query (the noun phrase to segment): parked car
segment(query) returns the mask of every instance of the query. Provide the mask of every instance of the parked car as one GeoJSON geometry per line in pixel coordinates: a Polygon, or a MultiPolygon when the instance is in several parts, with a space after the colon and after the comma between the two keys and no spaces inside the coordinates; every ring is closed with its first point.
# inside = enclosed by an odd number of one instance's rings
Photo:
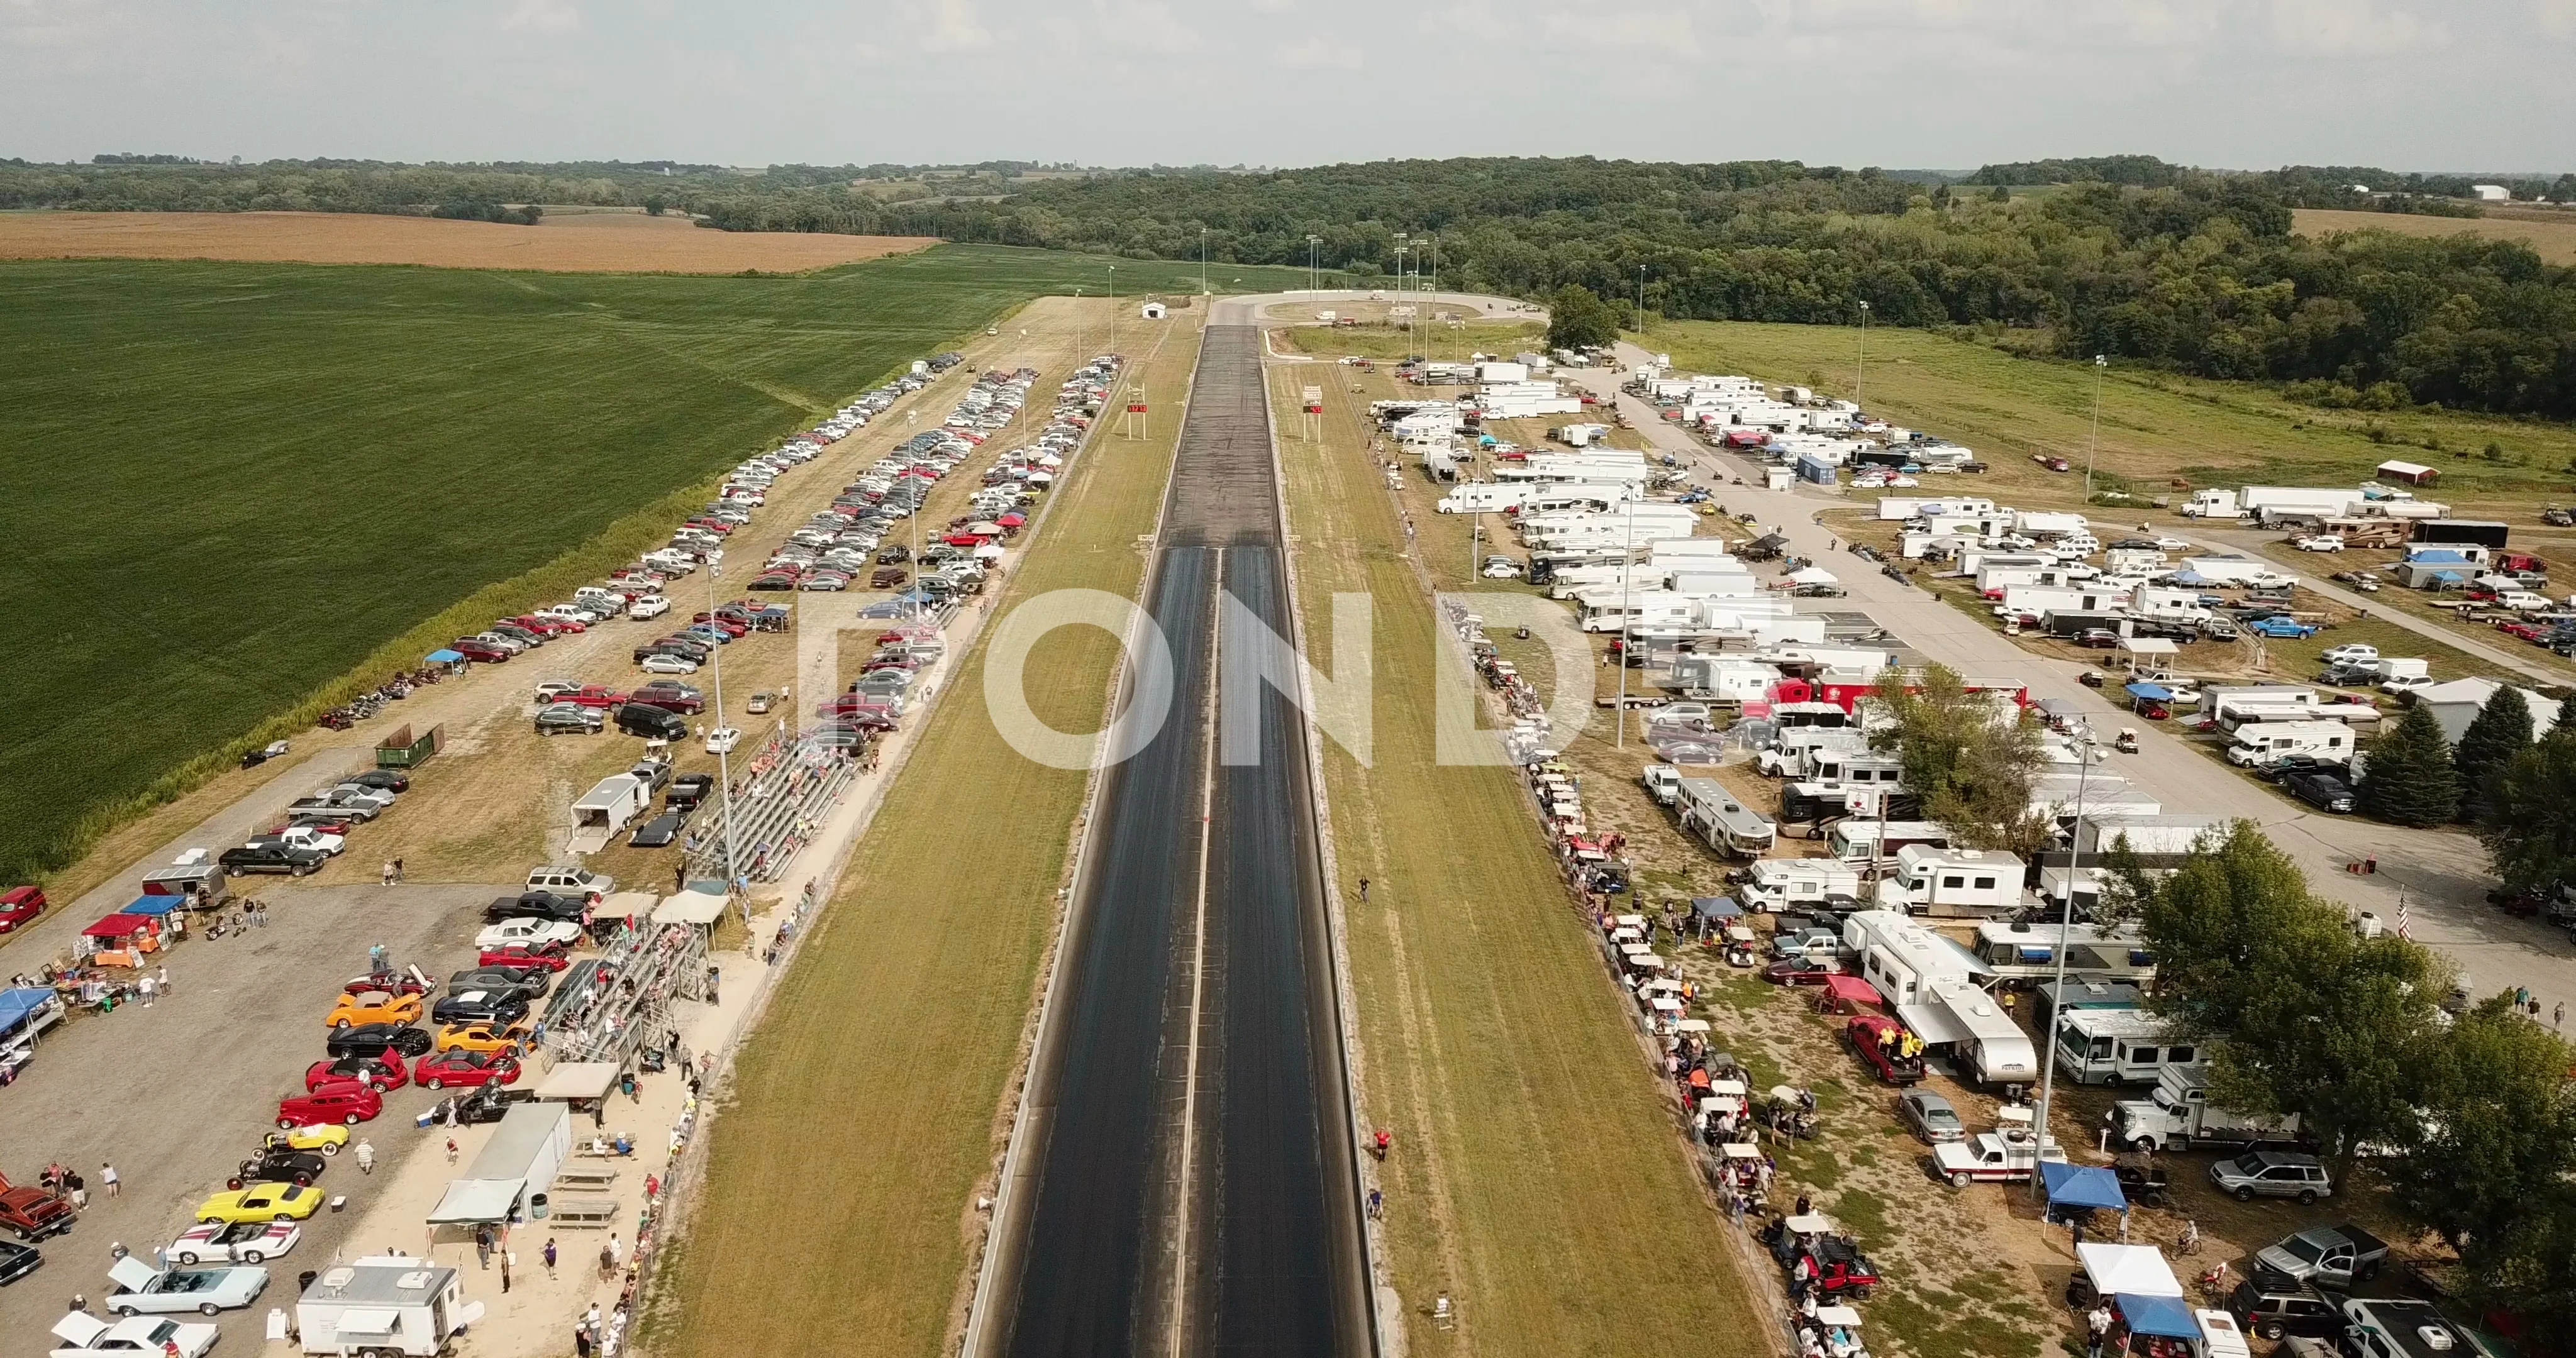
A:
{"type": "Polygon", "coordinates": [[[188,1267],[207,1262],[232,1262],[255,1264],[287,1254],[300,1239],[302,1226],[289,1222],[237,1222],[233,1223],[197,1223],[180,1233],[161,1253],[165,1259],[188,1267]]]}
{"type": "Polygon", "coordinates": [[[530,1009],[530,1002],[515,990],[499,991],[472,990],[441,998],[433,1008],[432,1019],[444,1028],[460,1025],[510,1025],[524,1020],[530,1009]]]}
{"type": "Polygon", "coordinates": [[[442,1029],[437,1036],[438,1051],[460,1050],[489,1053],[511,1052],[520,1049],[531,1030],[523,1017],[515,1019],[465,1023],[442,1029]]]}
{"type": "Polygon", "coordinates": [[[416,995],[396,995],[377,992],[354,994],[342,992],[326,1019],[326,1026],[341,1030],[375,1024],[407,1025],[418,1022],[424,1011],[422,999],[416,995]]]}
{"type": "Polygon", "coordinates": [[[409,776],[400,770],[386,769],[370,769],[351,774],[342,780],[343,785],[351,785],[398,794],[409,791],[410,782],[409,776]]]}
{"type": "Polygon", "coordinates": [[[432,1037],[427,1031],[404,1023],[377,1022],[334,1028],[326,1043],[326,1052],[335,1057],[352,1055],[367,1056],[390,1052],[406,1057],[416,1057],[427,1053],[432,1047],[432,1037]]]}
{"type": "MultiPolygon", "coordinates": [[[[596,900],[604,897],[614,889],[614,879],[606,874],[597,873],[572,865],[549,865],[531,869],[523,884],[532,892],[541,891],[596,900]]],[[[633,772],[640,772],[640,763],[633,772]]]]}
{"type": "Polygon", "coordinates": [[[528,891],[515,896],[497,898],[487,904],[483,912],[486,924],[495,924],[520,917],[586,924],[592,902],[588,896],[566,896],[547,891],[528,891]]]}
{"type": "Polygon", "coordinates": [[[557,703],[540,710],[534,718],[534,730],[539,736],[565,733],[596,734],[604,730],[607,719],[598,709],[557,703]]]}
{"type": "Polygon", "coordinates": [[[570,922],[521,917],[506,920],[489,926],[478,933],[475,941],[478,949],[489,949],[512,943],[551,944],[569,947],[581,937],[581,928],[570,922]]]}
{"type": "Polygon", "coordinates": [[[309,1093],[329,1085],[356,1082],[383,1091],[402,1087],[407,1081],[407,1071],[399,1054],[389,1049],[369,1055],[348,1054],[314,1063],[306,1072],[305,1085],[309,1093]]]}
{"type": "Polygon", "coordinates": [[[477,990],[492,991],[513,991],[531,1000],[544,997],[552,987],[555,974],[547,968],[536,966],[488,965],[458,971],[450,977],[447,984],[451,993],[477,990]]]}
{"type": "Polygon", "coordinates": [[[283,873],[298,877],[307,875],[324,865],[330,855],[317,848],[301,847],[279,841],[257,844],[248,844],[227,850],[219,856],[218,863],[228,876],[239,876],[254,872],[283,873]]]}
{"type": "Polygon", "coordinates": [[[2346,544],[2342,538],[2329,534],[2320,534],[2293,538],[2292,545],[2298,550],[2308,552],[2318,552],[2331,553],[2344,551],[2346,544]]]}
{"type": "Polygon", "coordinates": [[[328,1164],[326,1157],[318,1153],[288,1149],[265,1149],[258,1154],[244,1160],[228,1182],[228,1188],[239,1189],[256,1183],[275,1182],[309,1185],[321,1176],[328,1164]]]}
{"type": "Polygon", "coordinates": [[[40,887],[27,885],[12,888],[0,896],[0,934],[9,933],[31,922],[44,911],[49,901],[40,887]]]}
{"type": "Polygon", "coordinates": [[[2293,1335],[2311,1338],[2329,1338],[2340,1334],[2344,1326],[2338,1308],[2313,1286],[2284,1278],[2264,1276],[2258,1269],[2237,1284],[2227,1298],[2227,1309],[2242,1328],[2268,1340],[2279,1340],[2293,1335]]]}
{"type": "Polygon", "coordinates": [[[115,1316],[157,1315],[195,1311],[207,1316],[250,1305],[266,1287],[270,1276],[266,1268],[251,1266],[158,1270],[139,1256],[129,1255],[117,1260],[108,1273],[115,1288],[103,1300],[103,1308],[115,1316]]]}
{"type": "Polygon", "coordinates": [[[2214,1186],[2246,1203],[2258,1196],[2291,1197],[2306,1205],[2332,1194],[2332,1182],[2327,1170],[2315,1156],[2296,1152],[2260,1150],[2212,1163],[2209,1173],[2214,1186]]]}
{"type": "Polygon", "coordinates": [[[1960,1141],[1966,1137],[1966,1130],[1954,1107],[1943,1095],[1915,1087],[1901,1092],[1897,1100],[1898,1119],[1912,1128],[1916,1135],[1929,1144],[1960,1141]]]}
{"type": "Polygon", "coordinates": [[[701,667],[699,661],[677,654],[657,651],[646,655],[639,662],[639,667],[646,673],[666,675],[695,674],[701,667]]]}
{"type": "Polygon", "coordinates": [[[557,973],[571,965],[563,943],[520,940],[478,947],[477,967],[536,967],[557,973]]]}
{"type": "Polygon", "coordinates": [[[195,1209],[194,1220],[203,1223],[304,1220],[315,1214],[321,1206],[325,1195],[315,1187],[286,1183],[259,1183],[212,1195],[195,1209]]]}
{"type": "Polygon", "coordinates": [[[1839,955],[1811,954],[1773,963],[1765,967],[1762,974],[1766,980],[1776,984],[1793,985],[1821,985],[1830,976],[1849,974],[1849,963],[1839,955]]]}
{"type": "Polygon", "coordinates": [[[13,1283],[30,1274],[43,1264],[43,1255],[37,1249],[10,1241],[0,1241],[0,1287],[13,1283]]]}
{"type": "Polygon", "coordinates": [[[84,1311],[70,1311],[55,1320],[49,1331],[65,1343],[48,1351],[49,1358],[135,1358],[139,1355],[162,1355],[166,1358],[200,1358],[212,1347],[220,1331],[216,1325],[200,1322],[184,1322],[158,1316],[136,1316],[109,1322],[84,1311]]]}
{"type": "Polygon", "coordinates": [[[629,842],[632,847],[651,849],[668,847],[680,838],[687,817],[681,812],[667,811],[638,825],[630,835],[629,842]]]}
{"type": "Polygon", "coordinates": [[[276,1122],[282,1130],[313,1123],[335,1122],[351,1125],[370,1120],[382,1113],[382,1094],[373,1088],[355,1082],[328,1086],[300,1096],[290,1096],[280,1101],[276,1122]]]}
{"type": "Polygon", "coordinates": [[[508,1085],[517,1082],[521,1069],[519,1061],[510,1054],[456,1048],[443,1051],[421,1063],[418,1069],[419,1082],[424,1088],[436,1090],[451,1086],[467,1087],[494,1084],[508,1085]]]}

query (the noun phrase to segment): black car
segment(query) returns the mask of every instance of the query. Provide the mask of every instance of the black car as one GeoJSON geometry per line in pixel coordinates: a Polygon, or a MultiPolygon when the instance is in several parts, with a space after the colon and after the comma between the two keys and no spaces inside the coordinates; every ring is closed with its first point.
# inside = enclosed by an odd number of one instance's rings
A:
{"type": "Polygon", "coordinates": [[[329,857],[323,850],[292,847],[282,843],[273,842],[265,844],[248,845],[226,850],[218,860],[227,875],[238,876],[254,872],[273,872],[302,877],[321,867],[329,857]]]}
{"type": "Polygon", "coordinates": [[[468,1125],[497,1122],[503,1119],[510,1107],[533,1098],[533,1090],[513,1090],[496,1084],[486,1084],[459,1095],[453,1096],[435,1110],[438,1121],[444,1122],[448,1103],[453,1105],[458,1123],[468,1125]]]}
{"type": "Polygon", "coordinates": [[[2355,809],[2355,801],[2351,787],[2334,774],[2324,772],[2291,773],[2282,779],[2283,787],[2298,799],[2333,814],[2349,814],[2355,809]]]}
{"type": "Polygon", "coordinates": [[[353,784],[373,789],[399,794],[407,791],[409,786],[408,776],[398,770],[384,769],[369,769],[341,779],[342,784],[353,784]]]}
{"type": "Polygon", "coordinates": [[[2314,1287],[2260,1272],[2240,1282],[2228,1297],[2226,1308],[2244,1330],[2276,1341],[2290,1335],[2321,1338],[2341,1333],[2343,1320],[2336,1307],[2314,1287]]]}
{"type": "Polygon", "coordinates": [[[0,1286],[17,1281],[32,1272],[43,1263],[41,1252],[32,1247],[8,1241],[0,1241],[0,1286]]]}
{"type": "Polygon", "coordinates": [[[689,773],[681,775],[673,781],[666,794],[665,809],[683,811],[693,809],[703,802],[714,790],[715,776],[704,773],[689,773]]]}
{"type": "Polygon", "coordinates": [[[686,818],[682,812],[667,811],[638,826],[630,837],[630,846],[640,848],[655,849],[668,847],[679,838],[686,818]]]}
{"type": "Polygon", "coordinates": [[[637,702],[630,702],[618,710],[616,723],[619,730],[630,735],[674,741],[687,738],[690,725],[686,718],[675,712],[637,702]]]}
{"type": "Polygon", "coordinates": [[[584,897],[570,897],[544,891],[529,891],[513,897],[500,897],[487,904],[483,914],[486,923],[498,923],[507,919],[531,917],[578,924],[583,922],[589,911],[589,903],[584,897]]]}
{"type": "Polygon", "coordinates": [[[546,968],[493,965],[463,970],[452,975],[447,986],[450,994],[461,994],[473,991],[512,992],[530,999],[541,998],[551,989],[554,973],[546,968]]]}
{"type": "Polygon", "coordinates": [[[434,1036],[427,1030],[406,1025],[375,1023],[334,1030],[327,1039],[326,1052],[334,1058],[377,1054],[390,1049],[407,1058],[427,1055],[434,1043],[434,1036]]]}
{"type": "Polygon", "coordinates": [[[326,1157],[312,1152],[270,1149],[244,1160],[227,1184],[228,1188],[239,1189],[254,1183],[281,1182],[309,1185],[315,1182],[327,1167],[326,1157]]]}
{"type": "Polygon", "coordinates": [[[529,998],[514,990],[472,990],[451,994],[438,1000],[431,1009],[432,1022],[442,1025],[474,1023],[509,1024],[526,1018],[530,1008],[529,998]]]}

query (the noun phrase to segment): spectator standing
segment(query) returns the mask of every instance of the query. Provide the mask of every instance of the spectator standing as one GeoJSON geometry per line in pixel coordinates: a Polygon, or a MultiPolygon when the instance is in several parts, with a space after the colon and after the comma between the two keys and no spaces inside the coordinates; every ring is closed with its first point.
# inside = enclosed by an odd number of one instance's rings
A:
{"type": "Polygon", "coordinates": [[[115,1198],[121,1195],[121,1181],[117,1172],[110,1163],[103,1161],[101,1169],[101,1180],[108,1197],[115,1198]]]}

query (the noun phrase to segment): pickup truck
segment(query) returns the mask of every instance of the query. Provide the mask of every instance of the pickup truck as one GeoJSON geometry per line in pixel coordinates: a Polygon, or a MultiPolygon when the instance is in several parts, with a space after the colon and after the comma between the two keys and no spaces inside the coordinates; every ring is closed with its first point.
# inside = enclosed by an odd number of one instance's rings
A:
{"type": "Polygon", "coordinates": [[[1643,766],[1641,780],[1656,803],[1668,807],[1676,805],[1680,790],[1680,771],[1670,764],[1656,763],[1643,766]]]}
{"type": "Polygon", "coordinates": [[[2267,638],[2280,639],[2300,639],[2314,635],[2320,628],[2315,624],[2303,623],[2287,617],[2276,616],[2245,621],[2241,626],[2267,638]]]}
{"type": "Polygon", "coordinates": [[[392,803],[390,797],[380,797],[365,790],[353,788],[332,788],[320,791],[289,804],[285,812],[290,818],[301,815],[342,816],[362,821],[373,821],[392,803]]]}
{"type": "Polygon", "coordinates": [[[515,896],[498,897],[488,904],[483,913],[487,923],[496,924],[509,919],[526,918],[582,924],[590,912],[590,902],[586,897],[561,895],[546,891],[528,891],[515,896]]]}
{"type": "Polygon", "coordinates": [[[2348,1223],[2333,1227],[2320,1227],[2296,1233],[2258,1252],[2253,1261],[2258,1269],[2281,1278],[2340,1291],[2377,1274],[2388,1257],[2387,1245],[2360,1227],[2348,1223]]]}
{"type": "Polygon", "coordinates": [[[1975,1182],[2027,1182],[2041,1160],[2064,1162],[2064,1150],[2052,1140],[2040,1147],[2031,1129],[2031,1113],[2026,1109],[2007,1107],[1998,1112],[2005,1119],[1997,1131],[1981,1133],[1964,1140],[1939,1143],[1934,1148],[1935,1172],[1953,1188],[1964,1188],[1975,1182]]]}
{"type": "Polygon", "coordinates": [[[225,851],[217,860],[227,875],[238,876],[254,872],[280,872],[300,877],[319,869],[327,861],[328,855],[320,849],[299,847],[273,841],[268,843],[247,845],[225,851]]]}

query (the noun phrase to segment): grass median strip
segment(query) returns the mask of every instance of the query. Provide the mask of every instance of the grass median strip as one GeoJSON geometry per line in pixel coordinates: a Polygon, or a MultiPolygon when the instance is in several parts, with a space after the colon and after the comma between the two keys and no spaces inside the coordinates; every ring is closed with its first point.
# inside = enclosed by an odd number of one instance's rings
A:
{"type": "MultiPolygon", "coordinates": [[[[1433,758],[1433,663],[1443,640],[1357,420],[1361,396],[1332,392],[1324,444],[1282,442],[1307,634],[1329,637],[1331,595],[1362,590],[1375,599],[1375,752],[1369,768],[1327,740],[1325,764],[1357,1002],[1362,1116],[1395,1132],[1395,1152],[1375,1170],[1387,1194],[1384,1253],[1414,1353],[1518,1354],[1765,1353],[1773,1347],[1644,1064],[1629,1022],[1506,767],[1439,767],[1433,758]],[[1439,1293],[1459,1308],[1455,1329],[1436,1329],[1426,1314],[1439,1293]],[[1370,900],[1359,901],[1359,878],[1372,879],[1370,900]]],[[[1283,432],[1298,428],[1297,391],[1320,371],[1304,365],[1272,370],[1269,389],[1283,432]]]]}
{"type": "MultiPolygon", "coordinates": [[[[1033,764],[1006,744],[984,709],[981,644],[952,671],[953,685],[857,848],[836,895],[737,1061],[733,1101],[716,1120],[703,1197],[656,1299],[653,1347],[668,1355],[806,1351],[825,1333],[834,1352],[931,1355],[951,1345],[982,1221],[973,1206],[1005,1132],[999,1115],[1019,1059],[1086,774],[1033,764]]],[[[1156,418],[1151,437],[1130,442],[1105,429],[1089,446],[997,610],[1053,589],[1088,588],[1133,597],[1146,563],[1134,543],[1155,526],[1196,346],[1196,318],[1181,320],[1148,360],[1149,337],[1132,343],[1156,418]]],[[[1054,631],[1030,656],[1031,707],[1060,731],[1096,727],[1118,656],[1117,639],[1093,627],[1054,631]]]]}

